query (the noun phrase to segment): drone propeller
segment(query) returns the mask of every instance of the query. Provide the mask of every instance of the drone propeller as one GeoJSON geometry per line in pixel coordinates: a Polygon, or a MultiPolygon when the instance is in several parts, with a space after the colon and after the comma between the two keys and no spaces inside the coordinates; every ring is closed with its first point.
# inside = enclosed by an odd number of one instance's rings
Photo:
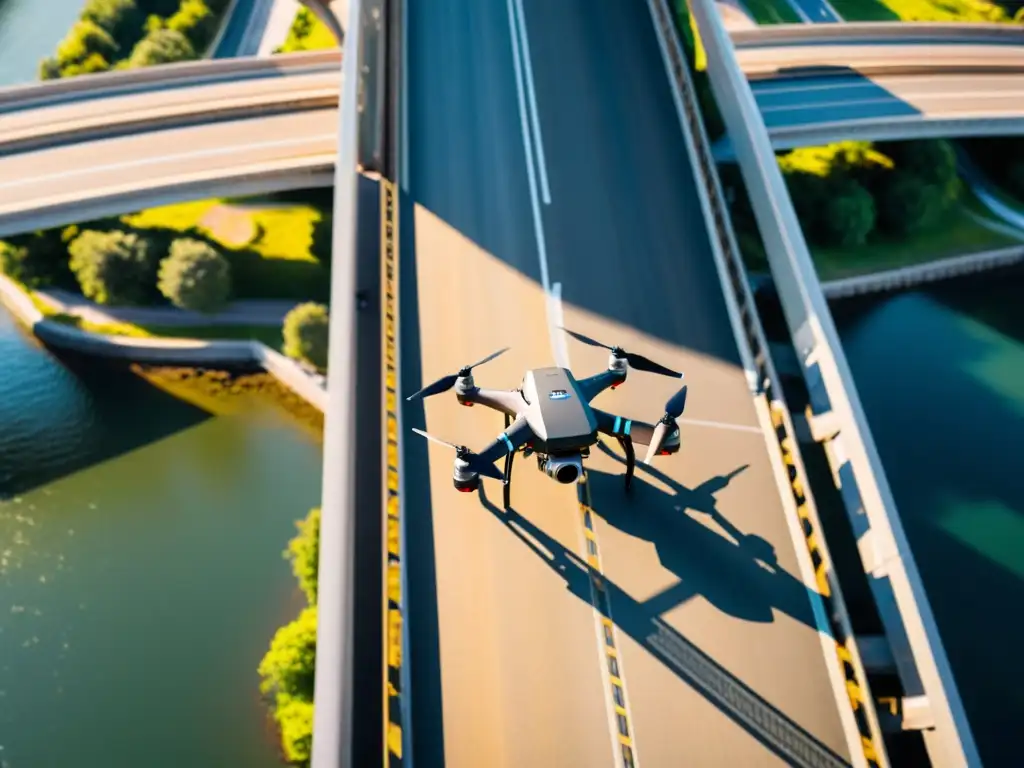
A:
{"type": "Polygon", "coordinates": [[[468,376],[473,369],[481,365],[494,359],[510,349],[510,347],[505,347],[470,365],[462,367],[458,373],[445,376],[420,390],[407,398],[407,402],[419,397],[423,398],[442,393],[451,389],[459,378],[468,376]]]}
{"type": "Polygon", "coordinates": [[[586,336],[563,327],[558,326],[563,330],[577,340],[592,346],[606,349],[612,352],[616,358],[624,358],[631,367],[637,370],[659,374],[682,379],[682,374],[652,361],[646,357],[635,353],[626,352],[623,348],[616,346],[610,346],[586,336]]]}
{"type": "Polygon", "coordinates": [[[661,450],[666,436],[677,427],[676,419],[684,412],[687,393],[687,386],[685,385],[667,401],[665,408],[665,414],[655,426],[644,462],[650,464],[652,460],[661,450]]]}
{"type": "Polygon", "coordinates": [[[417,428],[412,428],[412,431],[438,444],[454,449],[458,458],[465,461],[471,471],[497,480],[504,481],[504,474],[492,464],[482,460],[465,446],[458,445],[445,441],[417,428]]]}

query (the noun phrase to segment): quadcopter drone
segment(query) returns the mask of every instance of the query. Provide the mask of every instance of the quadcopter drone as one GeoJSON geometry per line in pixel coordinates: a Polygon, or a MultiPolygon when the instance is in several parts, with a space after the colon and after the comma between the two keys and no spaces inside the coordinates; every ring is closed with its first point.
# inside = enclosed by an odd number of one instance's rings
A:
{"type": "Polygon", "coordinates": [[[436,381],[410,396],[407,400],[439,394],[454,388],[458,402],[465,406],[482,405],[505,414],[505,430],[482,452],[474,453],[465,446],[447,442],[414,428],[415,433],[456,450],[453,475],[454,487],[461,492],[475,492],[479,486],[481,475],[502,481],[505,507],[509,508],[512,463],[515,453],[522,450],[525,456],[536,454],[539,469],[560,483],[569,484],[576,482],[583,476],[583,459],[589,456],[589,448],[597,443],[599,433],[615,437],[624,451],[626,459],[625,486],[629,491],[635,467],[634,443],[648,446],[645,463],[650,464],[655,455],[669,455],[678,452],[680,445],[679,430],[676,420],[684,410],[687,392],[685,384],[666,404],[664,416],[654,425],[631,420],[592,407],[589,402],[607,388],[615,389],[626,381],[628,367],[681,379],[684,375],[617,346],[612,347],[562,327],[569,335],[586,344],[610,350],[607,370],[578,381],[567,367],[547,367],[527,371],[519,388],[512,390],[494,390],[477,387],[472,376],[472,370],[508,351],[507,347],[436,381]],[[498,470],[493,463],[504,456],[504,472],[498,470]]]}

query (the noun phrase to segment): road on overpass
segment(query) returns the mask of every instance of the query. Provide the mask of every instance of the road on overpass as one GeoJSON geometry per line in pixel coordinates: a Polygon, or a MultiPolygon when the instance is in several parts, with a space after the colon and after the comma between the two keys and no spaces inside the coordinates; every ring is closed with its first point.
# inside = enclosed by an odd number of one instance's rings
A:
{"type": "MultiPolygon", "coordinates": [[[[841,765],[850,761],[836,697],[825,661],[833,646],[818,630],[812,608],[816,593],[800,580],[791,530],[730,327],[690,164],[646,3],[608,2],[595,14],[592,1],[408,0],[407,183],[400,231],[403,392],[408,392],[508,344],[512,351],[474,372],[480,386],[516,387],[524,371],[566,357],[580,376],[604,369],[607,355],[556,335],[555,322],[683,370],[691,390],[679,454],[638,470],[631,497],[624,494],[621,462],[596,448],[589,461],[589,502],[614,621],[615,673],[624,682],[625,700],[615,702],[604,630],[594,609],[577,491],[540,475],[532,459],[516,460],[511,513],[501,512],[501,486],[487,480],[482,498],[452,489],[452,453],[409,432],[411,426],[480,449],[502,430],[500,414],[458,406],[450,393],[407,406],[404,413],[406,545],[414,756],[423,766],[622,766],[624,742],[634,750],[638,766],[841,765]],[[803,754],[792,764],[779,754],[803,754]]],[[[678,381],[633,371],[623,388],[600,395],[595,404],[630,417],[656,421],[678,381]]]]}
{"type": "Polygon", "coordinates": [[[64,225],[152,206],[221,195],[269,192],[277,186],[290,189],[303,184],[301,177],[296,184],[270,183],[262,190],[256,177],[322,168],[331,176],[336,151],[337,107],[323,107],[267,116],[219,121],[60,145],[51,148],[0,156],[0,234],[64,225]]]}

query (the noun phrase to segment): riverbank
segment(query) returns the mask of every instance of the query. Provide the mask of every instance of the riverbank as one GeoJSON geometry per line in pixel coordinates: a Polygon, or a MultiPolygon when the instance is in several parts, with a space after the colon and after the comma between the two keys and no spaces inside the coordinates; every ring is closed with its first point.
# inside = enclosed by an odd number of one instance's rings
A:
{"type": "Polygon", "coordinates": [[[207,340],[183,338],[142,338],[120,335],[107,335],[84,329],[47,317],[23,288],[5,275],[0,275],[0,300],[19,321],[49,346],[104,357],[152,364],[180,366],[227,367],[251,365],[260,367],[295,394],[323,413],[327,409],[326,378],[306,371],[302,366],[259,341],[249,340],[207,340]]]}

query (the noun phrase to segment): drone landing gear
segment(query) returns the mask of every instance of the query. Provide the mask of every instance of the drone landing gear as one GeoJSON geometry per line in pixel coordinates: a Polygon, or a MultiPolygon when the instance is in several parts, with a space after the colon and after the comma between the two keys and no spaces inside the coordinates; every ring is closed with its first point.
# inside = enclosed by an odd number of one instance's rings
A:
{"type": "Polygon", "coordinates": [[[625,454],[626,462],[625,485],[626,490],[630,491],[635,468],[635,455],[632,438],[628,435],[617,435],[617,439],[625,454]]]}
{"type": "MultiPolygon", "coordinates": [[[[505,510],[509,510],[511,506],[510,500],[511,488],[512,467],[515,453],[515,451],[511,451],[505,456],[503,491],[503,504],[505,510]]],[[[507,430],[511,424],[511,419],[509,415],[505,413],[505,429],[507,430]]]]}

